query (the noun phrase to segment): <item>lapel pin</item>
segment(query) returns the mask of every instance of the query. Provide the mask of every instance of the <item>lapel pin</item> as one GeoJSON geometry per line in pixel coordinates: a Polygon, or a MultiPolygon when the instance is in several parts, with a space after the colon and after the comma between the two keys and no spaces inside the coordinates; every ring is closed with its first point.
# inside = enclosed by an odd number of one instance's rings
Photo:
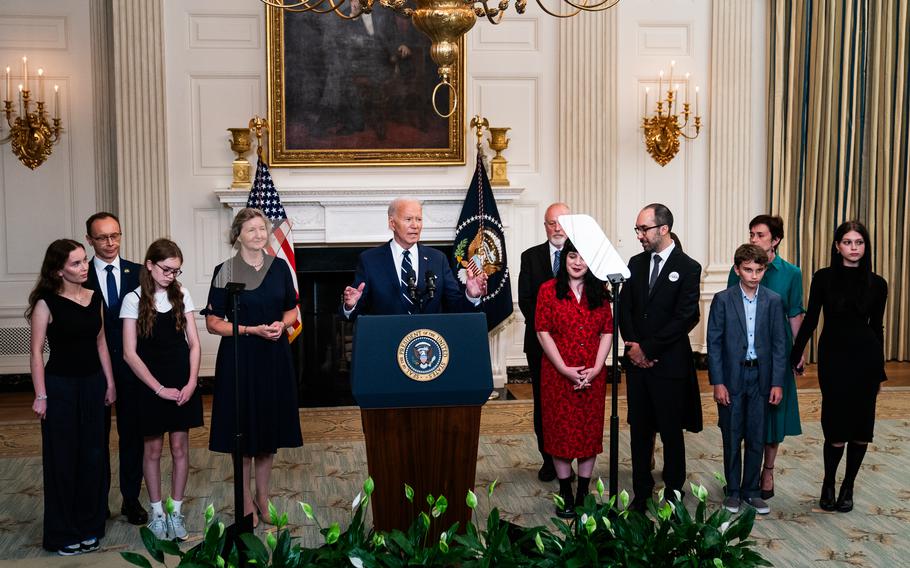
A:
{"type": "Polygon", "coordinates": [[[668,275],[668,278],[671,282],[675,282],[679,280],[679,276],[678,272],[674,271],[668,275]]]}

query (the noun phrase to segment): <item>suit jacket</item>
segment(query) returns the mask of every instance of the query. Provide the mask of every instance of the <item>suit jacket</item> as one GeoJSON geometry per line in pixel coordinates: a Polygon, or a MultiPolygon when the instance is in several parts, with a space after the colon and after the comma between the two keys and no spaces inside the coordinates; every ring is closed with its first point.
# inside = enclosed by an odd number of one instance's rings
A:
{"type": "MultiPolygon", "coordinates": [[[[119,315],[120,304],[125,296],[139,286],[139,274],[141,265],[127,260],[120,257],[120,281],[119,296],[120,301],[113,310],[102,300],[104,307],[104,321],[105,337],[112,362],[115,366],[115,373],[122,362],[122,325],[119,315]]],[[[103,295],[102,290],[93,263],[94,257],[90,262],[88,279],[83,286],[103,295]]]]}
{"type": "MultiPolygon", "coordinates": [[[[745,360],[748,347],[747,329],[741,288],[738,283],[715,295],[711,303],[707,331],[709,379],[712,385],[724,384],[733,395],[739,393],[742,388],[741,374],[742,368],[741,362],[745,360]]],[[[783,386],[789,362],[787,352],[788,341],[786,318],[781,297],[767,287],[760,287],[757,296],[754,336],[754,346],[759,364],[758,369],[761,392],[767,396],[772,386],[783,386]]]]}
{"type": "MultiPolygon", "coordinates": [[[[652,291],[648,291],[651,252],[643,252],[633,257],[629,263],[631,278],[623,287],[620,294],[619,311],[620,332],[624,341],[638,342],[647,357],[658,360],[649,371],[657,375],[686,381],[683,417],[683,427],[690,432],[700,432],[704,426],[697,375],[688,334],[699,321],[699,304],[701,265],[686,255],[678,246],[670,253],[652,291]]],[[[640,370],[627,361],[625,367],[631,377],[640,370]]]]}
{"type": "Polygon", "coordinates": [[[648,291],[651,252],[643,252],[633,257],[628,264],[631,274],[630,281],[623,286],[620,299],[620,329],[624,341],[638,342],[647,358],[657,361],[651,370],[657,375],[665,377],[685,377],[689,375],[692,364],[692,353],[688,333],[699,321],[699,302],[701,265],[676,247],[670,254],[652,290],[648,291]]]}
{"type": "Polygon", "coordinates": [[[535,316],[538,292],[541,285],[545,282],[553,278],[549,242],[545,242],[525,250],[522,254],[520,267],[518,287],[518,301],[520,310],[524,317],[525,322],[524,341],[524,351],[530,358],[535,356],[538,360],[542,355],[542,349],[537,338],[535,327],[535,316]]]}
{"type": "MultiPolygon", "coordinates": [[[[365,251],[359,256],[353,287],[357,287],[362,283],[366,283],[361,296],[349,319],[353,320],[359,315],[399,315],[408,313],[408,306],[401,294],[399,275],[396,271],[389,240],[387,243],[365,251]]],[[[437,277],[436,291],[433,298],[428,300],[421,313],[461,312],[474,311],[475,307],[467,299],[464,291],[457,282],[446,257],[443,253],[435,249],[418,243],[417,248],[419,269],[422,274],[417,274],[418,288],[418,296],[423,297],[426,291],[426,273],[431,270],[437,277]]],[[[343,315],[344,306],[342,302],[341,310],[343,315]]]]}

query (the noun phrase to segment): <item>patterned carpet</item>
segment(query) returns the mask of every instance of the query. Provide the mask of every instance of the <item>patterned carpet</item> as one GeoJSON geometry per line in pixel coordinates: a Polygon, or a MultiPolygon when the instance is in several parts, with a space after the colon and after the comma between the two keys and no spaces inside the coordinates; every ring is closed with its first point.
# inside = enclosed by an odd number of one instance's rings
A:
{"type": "MultiPolygon", "coordinates": [[[[765,557],[778,566],[907,566],[910,555],[910,490],[906,482],[910,468],[910,421],[901,419],[879,419],[876,429],[876,443],[870,448],[857,483],[855,510],[848,514],[822,512],[817,506],[821,474],[821,432],[818,422],[804,423],[804,435],[783,443],[776,468],[777,496],[771,500],[772,514],[757,520],[753,535],[765,557]]],[[[306,520],[296,501],[312,503],[323,526],[334,521],[345,522],[366,470],[365,452],[362,441],[333,441],[309,442],[315,437],[305,435],[306,447],[278,454],[273,479],[273,502],[289,511],[293,532],[309,545],[317,544],[318,529],[306,520]]],[[[116,551],[142,549],[137,530],[118,516],[110,521],[102,549],[108,553],[66,559],[52,556],[41,549],[42,490],[40,457],[0,457],[0,559],[0,563],[27,566],[123,566],[116,551]],[[13,563],[10,559],[30,559],[13,563]]],[[[500,480],[492,501],[510,518],[521,525],[548,524],[553,510],[548,494],[557,484],[541,484],[536,478],[537,462],[532,434],[507,433],[482,435],[478,461],[477,486],[500,480]]],[[[192,542],[200,538],[203,508],[213,502],[220,516],[228,522],[232,497],[232,478],[229,458],[194,447],[185,508],[192,542]]],[[[711,424],[700,434],[687,436],[689,479],[706,485],[711,501],[717,503],[722,492],[712,474],[722,468],[719,430],[711,424]]],[[[631,487],[627,430],[620,433],[620,487],[631,487]]],[[[607,454],[601,456],[594,475],[607,476],[607,454]]],[[[480,514],[485,517],[490,505],[481,497],[480,514]]],[[[119,497],[111,502],[112,510],[119,510],[119,497]]],[[[6,438],[12,433],[4,426],[6,438]]]]}

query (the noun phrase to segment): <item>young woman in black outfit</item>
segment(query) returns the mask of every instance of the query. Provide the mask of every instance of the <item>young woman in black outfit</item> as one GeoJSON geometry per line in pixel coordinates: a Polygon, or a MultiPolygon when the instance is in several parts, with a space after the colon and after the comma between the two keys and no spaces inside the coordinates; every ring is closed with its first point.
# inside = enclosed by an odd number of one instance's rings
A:
{"type": "Polygon", "coordinates": [[[144,441],[143,471],[152,513],[148,528],[159,538],[176,538],[182,541],[188,537],[182,508],[189,467],[189,429],[203,425],[201,398],[196,390],[200,358],[200,345],[193,317],[194,305],[189,293],[177,280],[183,261],[182,253],[176,243],[167,239],[158,239],[149,246],[139,277],[140,286],[125,296],[120,311],[123,327],[124,359],[143,385],[140,419],[144,441]],[[165,432],[168,436],[172,459],[171,490],[174,508],[166,513],[162,501],[160,462],[165,432]]]}
{"type": "Polygon", "coordinates": [[[97,550],[104,535],[107,512],[107,489],[104,481],[105,433],[105,406],[114,403],[116,396],[110,360],[104,336],[101,296],[82,286],[88,276],[87,255],[81,244],[68,238],[52,242],[46,252],[37,283],[30,295],[25,316],[31,327],[31,373],[36,397],[32,409],[41,420],[44,493],[43,547],[66,556],[97,550]],[[46,365],[43,360],[45,339],[49,343],[50,355],[46,365]]]}
{"type": "Polygon", "coordinates": [[[795,340],[790,363],[798,365],[806,345],[818,325],[820,312],[824,309],[825,323],[818,344],[818,373],[822,399],[822,424],[824,435],[824,477],[819,505],[824,510],[846,512],[852,511],[854,482],[869,444],[873,438],[876,400],[881,384],[885,379],[883,319],[887,295],[887,282],[872,272],[872,245],[866,228],[858,221],[847,221],[836,229],[832,245],[830,266],[817,271],[812,278],[806,317],[795,340]],[[834,491],[837,470],[846,446],[847,457],[845,474],[836,500],[834,491]]]}

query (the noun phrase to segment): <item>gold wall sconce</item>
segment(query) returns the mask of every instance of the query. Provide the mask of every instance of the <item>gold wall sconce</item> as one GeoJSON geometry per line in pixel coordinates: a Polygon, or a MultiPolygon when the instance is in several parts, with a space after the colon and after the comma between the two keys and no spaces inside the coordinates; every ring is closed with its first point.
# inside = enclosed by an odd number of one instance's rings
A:
{"type": "MultiPolygon", "coordinates": [[[[37,94],[34,111],[32,107],[32,91],[30,87],[28,68],[28,59],[25,55],[22,59],[22,77],[14,77],[8,65],[5,70],[5,87],[4,110],[9,131],[8,135],[0,138],[0,144],[10,142],[14,154],[24,165],[33,170],[45,162],[52,152],[53,145],[59,142],[63,130],[60,117],[59,86],[54,84],[54,109],[53,126],[48,122],[45,97],[45,74],[43,68],[39,68],[35,79],[37,94]],[[18,106],[14,106],[12,83],[14,78],[22,80],[18,85],[18,106]]],[[[2,136],[2,125],[0,125],[0,136],[2,136]]]]}
{"type": "MultiPolygon", "coordinates": [[[[659,74],[656,109],[655,114],[643,117],[642,126],[647,151],[659,165],[664,166],[672,160],[679,151],[681,137],[691,141],[698,137],[702,125],[699,113],[699,87],[695,86],[695,106],[693,123],[689,125],[690,113],[689,93],[690,73],[685,73],[685,100],[682,104],[682,113],[678,112],[680,83],[673,83],[673,73],[676,61],[671,61],[670,72],[665,99],[661,98],[663,87],[663,69],[659,74]]],[[[645,113],[649,112],[648,107],[650,88],[645,88],[645,113]]]]}
{"type": "Polygon", "coordinates": [[[233,177],[231,187],[233,189],[251,189],[253,181],[252,165],[245,157],[252,147],[252,136],[255,135],[257,140],[257,158],[264,158],[262,140],[264,133],[268,131],[268,120],[257,115],[250,119],[248,127],[244,128],[227,128],[231,132],[230,147],[237,155],[236,159],[232,162],[233,177]]]}
{"type": "Polygon", "coordinates": [[[508,146],[510,139],[505,136],[510,127],[489,127],[490,137],[488,143],[491,149],[495,151],[496,155],[491,160],[491,169],[492,175],[490,179],[491,186],[509,186],[510,184],[507,174],[507,161],[500,153],[509,147],[508,146]]]}

